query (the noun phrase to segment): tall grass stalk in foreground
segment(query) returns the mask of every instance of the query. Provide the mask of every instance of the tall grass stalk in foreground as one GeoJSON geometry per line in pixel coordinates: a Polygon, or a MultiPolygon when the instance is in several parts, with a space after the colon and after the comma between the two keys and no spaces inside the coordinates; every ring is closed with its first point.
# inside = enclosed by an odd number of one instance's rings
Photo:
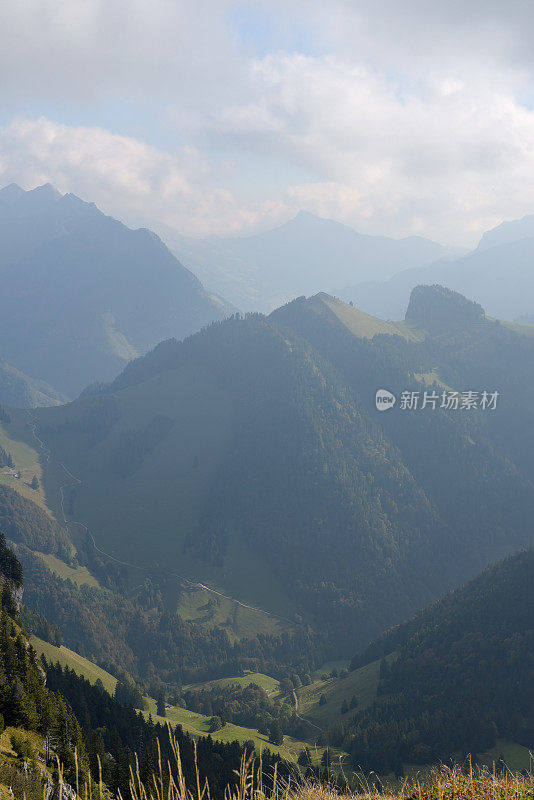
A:
{"type": "MultiPolygon", "coordinates": [[[[227,787],[224,800],[338,800],[452,800],[534,800],[534,776],[514,774],[508,771],[503,773],[472,769],[469,761],[467,772],[458,767],[451,768],[445,767],[435,768],[424,781],[406,779],[400,789],[379,792],[372,788],[368,780],[360,776],[358,790],[340,793],[328,785],[307,780],[302,776],[296,776],[294,780],[280,780],[275,767],[267,788],[264,784],[261,759],[244,755],[237,776],[236,788],[227,787]]],[[[163,764],[158,744],[158,768],[151,785],[147,787],[141,781],[137,759],[135,769],[131,769],[130,789],[133,800],[211,800],[210,789],[206,781],[201,782],[195,755],[196,784],[192,792],[186,785],[178,744],[169,729],[174,763],[163,764]]]]}

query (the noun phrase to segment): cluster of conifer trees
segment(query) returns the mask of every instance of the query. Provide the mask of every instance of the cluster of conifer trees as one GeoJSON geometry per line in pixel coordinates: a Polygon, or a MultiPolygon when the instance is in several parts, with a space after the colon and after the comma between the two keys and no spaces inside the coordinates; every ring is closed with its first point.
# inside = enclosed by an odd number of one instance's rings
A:
{"type": "Polygon", "coordinates": [[[474,755],[495,747],[498,737],[531,747],[534,737],[534,704],[532,698],[532,682],[534,671],[534,624],[531,610],[534,606],[534,548],[510,557],[487,570],[464,587],[453,592],[406,623],[387,632],[352,663],[353,669],[381,657],[378,697],[374,705],[337,724],[329,733],[331,744],[339,745],[351,753],[354,765],[380,772],[399,771],[403,762],[420,764],[446,760],[467,753],[474,755]]]}
{"type": "Polygon", "coordinates": [[[13,468],[14,466],[12,455],[8,452],[2,447],[0,445],[0,467],[8,467],[13,468]]]}

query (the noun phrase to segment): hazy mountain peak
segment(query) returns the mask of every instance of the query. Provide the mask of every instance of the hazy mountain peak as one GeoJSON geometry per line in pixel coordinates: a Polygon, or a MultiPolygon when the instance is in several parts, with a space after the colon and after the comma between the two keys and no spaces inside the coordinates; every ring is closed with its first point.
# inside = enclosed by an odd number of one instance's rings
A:
{"type": "Polygon", "coordinates": [[[510,221],[505,221],[494,228],[484,233],[479,243],[477,250],[485,250],[495,246],[507,244],[524,239],[534,237],[534,214],[524,215],[521,219],[510,221]]]}
{"type": "Polygon", "coordinates": [[[357,233],[350,226],[346,226],[334,220],[322,217],[307,211],[300,209],[296,215],[283,225],[280,227],[291,226],[297,226],[306,227],[310,229],[321,228],[325,226],[337,226],[340,228],[345,228],[353,233],[357,233]]]}
{"type": "Polygon", "coordinates": [[[321,236],[328,235],[328,232],[351,237],[356,238],[363,236],[351,226],[333,219],[322,217],[302,209],[294,216],[294,217],[284,224],[270,233],[289,227],[301,229],[312,234],[317,234],[321,236]]]}
{"type": "Polygon", "coordinates": [[[47,200],[52,200],[56,201],[60,199],[63,195],[50,183],[48,182],[40,186],[36,187],[32,190],[30,190],[26,193],[28,196],[35,197],[43,198],[47,200]]]}
{"type": "Polygon", "coordinates": [[[314,214],[301,208],[293,219],[296,220],[317,220],[321,218],[314,214]]]}
{"type": "Polygon", "coordinates": [[[0,189],[0,200],[14,199],[24,194],[24,190],[16,183],[12,183],[0,189]]]}
{"type": "Polygon", "coordinates": [[[95,202],[88,202],[83,200],[75,194],[69,192],[62,196],[62,200],[67,203],[71,203],[81,205],[85,207],[91,207],[96,208],[95,202]]]}
{"type": "Polygon", "coordinates": [[[3,291],[0,295],[0,338],[4,358],[22,372],[45,381],[63,394],[74,395],[90,382],[111,378],[133,355],[144,352],[161,340],[174,336],[181,338],[224,316],[230,309],[221,302],[212,300],[196,277],[175,258],[157,236],[145,229],[133,230],[71,193],[63,195],[48,183],[26,193],[10,189],[6,197],[16,197],[0,204],[0,266],[2,270],[3,291]]]}
{"type": "MultiPolygon", "coordinates": [[[[361,282],[388,278],[402,269],[427,265],[449,255],[448,249],[430,240],[418,237],[401,239],[363,234],[348,225],[301,210],[294,218],[271,230],[249,236],[220,239],[197,240],[174,237],[174,248],[179,258],[193,270],[210,290],[226,298],[243,310],[256,310],[268,313],[297,296],[314,294],[324,289],[338,295],[344,286],[353,286],[361,282]]],[[[168,239],[173,247],[172,233],[168,239]]]]}

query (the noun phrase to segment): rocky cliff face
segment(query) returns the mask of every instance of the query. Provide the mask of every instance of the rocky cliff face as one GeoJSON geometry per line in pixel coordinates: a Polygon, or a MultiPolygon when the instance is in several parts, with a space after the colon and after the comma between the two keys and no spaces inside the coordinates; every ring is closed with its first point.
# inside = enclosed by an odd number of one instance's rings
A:
{"type": "Polygon", "coordinates": [[[23,585],[17,586],[14,581],[6,577],[0,573],[0,592],[3,594],[6,589],[11,596],[12,602],[17,613],[20,613],[22,604],[23,590],[23,585]]]}

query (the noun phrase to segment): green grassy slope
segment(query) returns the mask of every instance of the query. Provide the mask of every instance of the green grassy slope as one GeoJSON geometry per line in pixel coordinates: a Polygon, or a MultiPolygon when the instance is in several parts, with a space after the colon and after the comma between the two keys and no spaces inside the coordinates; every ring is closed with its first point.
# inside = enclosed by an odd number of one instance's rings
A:
{"type": "Polygon", "coordinates": [[[307,301],[310,308],[319,316],[330,313],[334,315],[352,334],[359,338],[371,338],[376,335],[381,334],[398,335],[407,340],[414,341],[422,340],[425,334],[403,321],[399,322],[386,321],[368,314],[353,306],[325,293],[319,293],[307,301]]]}
{"type": "Polygon", "coordinates": [[[533,762],[533,755],[531,749],[516,743],[508,741],[504,739],[498,739],[495,747],[479,756],[480,763],[487,765],[491,769],[494,763],[501,766],[503,761],[512,772],[519,772],[525,770],[532,774],[533,762]]]}
{"type": "Polygon", "coordinates": [[[21,408],[29,408],[43,406],[51,406],[66,402],[68,398],[43,381],[30,377],[6,362],[0,357],[0,402],[4,405],[13,406],[21,408]]]}
{"type": "MultiPolygon", "coordinates": [[[[298,740],[286,735],[283,745],[277,746],[270,743],[268,737],[251,728],[226,723],[220,730],[210,734],[216,741],[229,742],[237,741],[242,744],[248,741],[252,741],[258,753],[266,749],[278,754],[290,762],[296,762],[300,753],[307,748],[311,750],[313,763],[319,764],[325,748],[312,745],[308,742],[298,740]]],[[[167,709],[165,718],[158,716],[156,712],[156,702],[148,697],[148,709],[143,712],[146,718],[151,715],[153,720],[164,724],[169,723],[173,726],[179,724],[195,738],[209,734],[209,728],[210,718],[178,707],[167,709]]]]}
{"type": "MultiPolygon", "coordinates": [[[[68,457],[69,469],[84,480],[76,505],[76,518],[84,521],[93,530],[111,555],[126,558],[140,565],[166,564],[170,547],[181,549],[187,535],[198,521],[214,469],[221,459],[229,440],[228,400],[207,375],[199,374],[193,382],[190,375],[172,371],[118,394],[115,398],[121,418],[110,437],[99,443],[89,453],[77,452],[77,446],[84,438],[75,436],[67,442],[58,437],[52,440],[59,458],[68,457]],[[159,413],[174,421],[174,426],[155,453],[150,454],[136,473],[119,481],[109,466],[109,459],[117,446],[121,432],[143,427],[159,413]],[[157,529],[157,538],[149,534],[157,529]],[[180,502],[185,495],[187,503],[180,502]]],[[[72,407],[61,412],[63,420],[75,414],[76,409],[72,407]]],[[[81,402],[81,407],[90,405],[90,401],[81,402]]]]}
{"type": "Polygon", "coordinates": [[[42,640],[35,636],[31,636],[30,641],[39,656],[43,654],[50,663],[58,663],[64,667],[68,667],[78,674],[93,684],[100,678],[105,688],[110,694],[114,693],[117,679],[107,672],[89,660],[81,656],[72,650],[62,645],[58,647],[42,640]]]}
{"type": "Polygon", "coordinates": [[[191,684],[183,687],[184,690],[193,689],[208,689],[217,686],[228,686],[237,685],[244,688],[252,684],[259,686],[264,689],[269,694],[274,694],[278,691],[279,685],[279,681],[272,677],[261,673],[254,672],[244,675],[225,678],[197,684],[191,684]]]}
{"type": "Polygon", "coordinates": [[[85,585],[97,588],[102,588],[97,580],[89,571],[86,566],[81,566],[73,567],[68,565],[62,560],[51,554],[41,553],[34,551],[42,560],[46,564],[50,570],[61,578],[70,580],[79,587],[85,585]]]}
{"type": "Polygon", "coordinates": [[[30,437],[30,433],[26,426],[29,418],[27,412],[10,408],[9,414],[11,419],[10,423],[0,422],[0,446],[12,455],[16,471],[21,473],[20,479],[12,476],[10,468],[0,468],[0,483],[15,489],[26,498],[31,500],[49,513],[44,491],[42,486],[43,472],[38,449],[30,437]],[[31,488],[30,483],[35,475],[39,481],[39,488],[35,490],[31,488]]]}
{"type": "Polygon", "coordinates": [[[534,337],[534,324],[522,323],[514,322],[500,321],[503,326],[512,331],[519,334],[529,337],[534,337]]]}
{"type": "Polygon", "coordinates": [[[178,612],[183,619],[196,622],[210,628],[223,628],[232,641],[253,637],[258,634],[275,635],[290,630],[291,626],[283,620],[273,616],[259,609],[251,608],[241,604],[232,598],[216,594],[207,589],[197,588],[190,588],[186,586],[181,591],[177,608],[178,612]]]}
{"type": "Polygon", "coordinates": [[[379,680],[379,662],[375,661],[342,677],[330,678],[325,681],[318,679],[308,686],[304,686],[297,691],[299,703],[299,714],[313,722],[320,727],[326,727],[341,718],[341,705],[346,700],[349,705],[354,695],[358,701],[358,709],[366,708],[374,702],[379,680]],[[318,704],[322,694],[328,701],[323,705],[318,704]]]}

